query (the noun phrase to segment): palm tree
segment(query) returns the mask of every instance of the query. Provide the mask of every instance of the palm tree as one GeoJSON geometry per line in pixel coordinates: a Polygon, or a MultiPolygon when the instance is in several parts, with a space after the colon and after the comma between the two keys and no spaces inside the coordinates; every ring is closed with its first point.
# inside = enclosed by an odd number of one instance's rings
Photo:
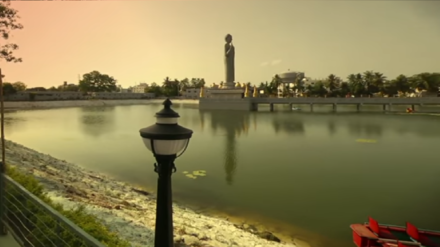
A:
{"type": "Polygon", "coordinates": [[[171,81],[169,77],[166,77],[163,82],[162,84],[164,86],[162,87],[169,88],[171,87],[171,81]]]}
{"type": "Polygon", "coordinates": [[[409,81],[409,86],[410,84],[411,88],[421,90],[428,90],[429,88],[429,84],[426,77],[427,77],[426,75],[422,74],[418,74],[410,77],[408,81],[409,81]]]}
{"type": "Polygon", "coordinates": [[[413,87],[426,90],[429,92],[438,92],[440,84],[440,74],[438,73],[430,73],[424,72],[426,73],[422,73],[412,76],[410,81],[412,81],[413,87]]]}
{"type": "Polygon", "coordinates": [[[365,87],[366,91],[366,93],[370,95],[374,93],[376,93],[376,91],[374,87],[374,72],[372,71],[365,71],[363,75],[363,83],[365,87]]]}
{"type": "Polygon", "coordinates": [[[321,97],[325,96],[328,92],[328,91],[325,87],[325,82],[321,80],[317,81],[316,81],[314,85],[311,87],[311,91],[313,95],[314,94],[321,97]]]}
{"type": "Polygon", "coordinates": [[[375,72],[373,75],[373,87],[374,87],[376,92],[384,93],[384,89],[386,81],[387,81],[386,76],[379,72],[375,72]]]}
{"type": "Polygon", "coordinates": [[[328,90],[331,95],[331,96],[335,96],[336,90],[340,87],[341,79],[335,75],[333,74],[331,74],[325,79],[324,84],[328,89],[328,90]]]}
{"type": "Polygon", "coordinates": [[[343,82],[340,84],[339,91],[340,95],[345,97],[347,95],[350,93],[350,86],[348,82],[343,82]]]}
{"type": "Polygon", "coordinates": [[[405,93],[409,92],[411,86],[409,82],[409,80],[406,76],[401,74],[390,82],[389,85],[390,88],[389,88],[392,92],[394,94],[401,92],[405,93]]]}
{"type": "Polygon", "coordinates": [[[281,78],[277,75],[275,75],[272,79],[271,83],[270,84],[271,90],[269,90],[273,93],[274,92],[278,92],[278,89],[280,85],[282,82],[281,78]]]}
{"type": "Polygon", "coordinates": [[[181,80],[180,81],[181,88],[185,89],[189,87],[190,86],[189,79],[187,78],[185,78],[181,80]]]}
{"type": "Polygon", "coordinates": [[[351,74],[347,77],[347,81],[349,85],[350,89],[350,92],[354,95],[358,96],[366,92],[366,87],[362,76],[359,72],[358,74],[351,74]]]}

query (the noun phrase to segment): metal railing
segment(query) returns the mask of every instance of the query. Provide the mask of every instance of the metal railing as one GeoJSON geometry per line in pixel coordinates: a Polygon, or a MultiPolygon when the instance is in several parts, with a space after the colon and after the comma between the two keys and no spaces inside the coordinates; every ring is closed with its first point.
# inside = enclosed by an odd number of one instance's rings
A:
{"type": "Polygon", "coordinates": [[[361,97],[353,98],[340,98],[330,97],[326,98],[304,97],[297,98],[250,98],[252,103],[265,104],[286,104],[290,103],[303,104],[397,104],[395,105],[402,104],[406,105],[417,104],[436,105],[440,105],[440,97],[425,97],[403,98],[386,98],[382,97],[374,98],[361,97]]]}
{"type": "MultiPolygon", "coordinates": [[[[102,244],[56,210],[37,197],[4,173],[0,173],[0,228],[5,227],[15,238],[22,247],[103,247],[106,246],[102,244]]],[[[0,161],[0,172],[2,164],[0,161]]]]}

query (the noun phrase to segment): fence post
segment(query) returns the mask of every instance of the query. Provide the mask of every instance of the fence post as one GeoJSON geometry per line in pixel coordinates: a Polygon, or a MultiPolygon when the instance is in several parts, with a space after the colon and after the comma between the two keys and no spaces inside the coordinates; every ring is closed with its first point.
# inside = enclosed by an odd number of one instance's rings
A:
{"type": "Polygon", "coordinates": [[[3,163],[3,162],[0,161],[0,236],[2,235],[6,235],[7,233],[5,224],[6,218],[6,201],[5,196],[6,198],[5,189],[5,178],[4,180],[5,172],[5,167],[3,163]]]}

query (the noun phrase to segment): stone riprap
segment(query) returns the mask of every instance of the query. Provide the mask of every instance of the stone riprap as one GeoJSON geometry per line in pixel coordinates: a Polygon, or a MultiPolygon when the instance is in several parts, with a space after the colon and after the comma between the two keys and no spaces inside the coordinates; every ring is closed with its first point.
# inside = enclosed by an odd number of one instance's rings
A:
{"type": "MultiPolygon", "coordinates": [[[[50,198],[55,202],[61,203],[65,208],[74,208],[84,204],[87,211],[102,220],[105,225],[133,244],[131,246],[153,246],[156,204],[155,197],[146,191],[95,172],[89,171],[77,165],[51,157],[10,141],[6,141],[6,162],[23,172],[33,174],[44,186],[50,198]]],[[[237,225],[225,219],[202,215],[180,205],[173,204],[175,236],[175,242],[181,242],[180,246],[245,247],[294,247],[294,243],[283,243],[271,233],[258,230],[245,224],[237,225]]]]}

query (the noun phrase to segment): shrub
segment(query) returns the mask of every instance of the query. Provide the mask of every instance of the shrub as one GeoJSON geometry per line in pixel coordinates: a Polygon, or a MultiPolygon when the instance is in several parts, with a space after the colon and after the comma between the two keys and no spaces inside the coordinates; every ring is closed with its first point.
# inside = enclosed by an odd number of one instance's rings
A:
{"type": "MultiPolygon", "coordinates": [[[[13,186],[7,183],[6,188],[7,193],[6,198],[8,212],[7,216],[9,224],[20,238],[26,238],[34,247],[57,246],[70,246],[75,247],[86,246],[84,242],[73,234],[61,223],[56,220],[52,215],[48,213],[38,204],[30,200],[13,186]]],[[[108,247],[127,247],[132,246],[126,241],[121,239],[113,232],[112,232],[94,216],[86,212],[83,206],[70,210],[64,209],[62,205],[54,202],[50,199],[44,191],[44,187],[31,175],[20,172],[16,168],[8,166],[6,174],[48,205],[60,213],[93,237],[108,247]]]]}

